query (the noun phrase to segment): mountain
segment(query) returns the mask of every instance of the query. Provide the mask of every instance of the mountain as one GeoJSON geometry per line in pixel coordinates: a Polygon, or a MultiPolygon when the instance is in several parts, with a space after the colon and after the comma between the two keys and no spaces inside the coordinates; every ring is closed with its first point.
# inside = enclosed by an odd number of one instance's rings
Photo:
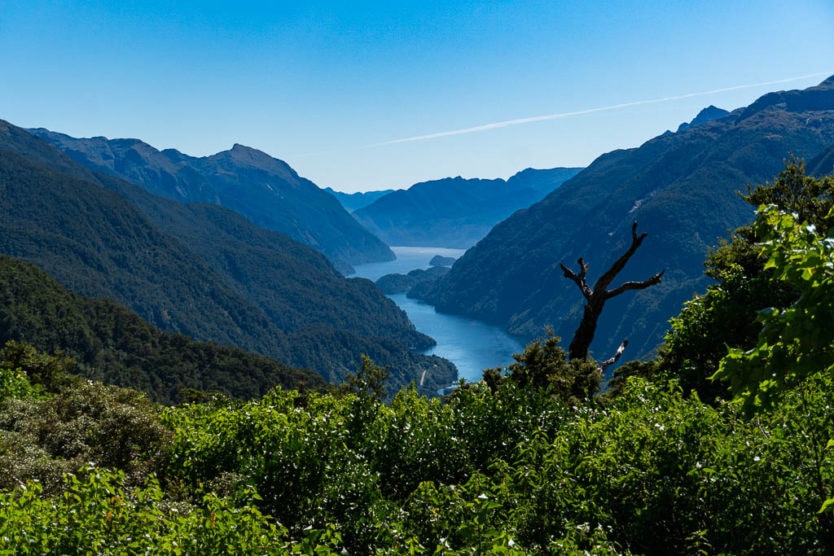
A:
{"type": "Polygon", "coordinates": [[[809,175],[819,177],[834,174],[834,145],[831,146],[808,162],[806,170],[809,175]]]}
{"type": "Polygon", "coordinates": [[[677,314],[683,302],[707,286],[702,263],[709,249],[733,229],[753,220],[751,209],[735,192],[770,180],[784,168],[783,161],[790,153],[811,160],[834,143],[834,76],[814,88],[768,93],[747,107],[674,133],[668,132],[636,148],[607,153],[540,202],[498,224],[487,237],[465,253],[425,298],[443,312],[466,315],[506,327],[511,333],[527,338],[542,336],[546,324],[569,343],[582,314],[582,296],[574,283],[564,277],[560,262],[574,269],[579,256],[589,264],[588,281],[593,281],[625,251],[631,240],[630,226],[636,220],[649,235],[616,281],[644,280],[665,268],[662,284],[609,300],[591,349],[598,358],[608,358],[624,338],[629,338],[628,357],[647,356],[662,340],[669,318],[677,314]]]}
{"type": "Polygon", "coordinates": [[[50,142],[82,165],[141,186],[154,194],[183,202],[204,202],[229,208],[245,216],[258,226],[283,233],[324,253],[345,275],[350,273],[352,264],[393,260],[394,255],[386,245],[359,225],[332,196],[295,172],[289,165],[260,151],[237,144],[230,150],[205,157],[191,157],[171,148],[161,151],[137,139],[110,139],[99,137],[81,139],[43,129],[33,129],[32,133],[50,142]]]}
{"type": "Polygon", "coordinates": [[[346,210],[353,212],[372,203],[381,197],[386,195],[394,191],[393,189],[375,191],[351,193],[351,194],[336,191],[328,187],[323,189],[337,198],[337,199],[346,210]]]}
{"type": "Polygon", "coordinates": [[[362,353],[372,357],[378,364],[391,367],[392,385],[401,386],[420,378],[424,369],[433,369],[424,382],[426,390],[454,381],[455,369],[447,360],[413,354],[412,349],[426,349],[434,341],[416,331],[404,313],[368,280],[343,278],[322,254],[281,234],[257,227],[235,212],[215,205],[195,203],[186,204],[153,195],[126,181],[80,166],[48,143],[10,124],[0,121],[0,252],[33,262],[71,290],[85,296],[107,298],[127,306],[155,326],[202,340],[210,340],[272,357],[290,366],[315,370],[334,383],[360,368],[362,353]]]}
{"type": "Polygon", "coordinates": [[[703,109],[702,109],[694,119],[687,123],[680,124],[677,130],[678,133],[684,131],[690,127],[702,124],[725,116],[730,113],[726,110],[711,105],[703,109]]]}
{"type": "Polygon", "coordinates": [[[218,392],[244,399],[260,397],[277,385],[287,388],[324,389],[325,381],[317,373],[293,369],[274,360],[235,348],[194,341],[184,336],[161,331],[122,306],[106,300],[82,297],[67,290],[34,265],[0,254],[0,346],[11,340],[27,342],[47,354],[59,350],[74,358],[79,369],[86,377],[143,391],[156,401],[169,404],[181,402],[186,391],[218,392]]]}
{"type": "Polygon", "coordinates": [[[517,210],[535,203],[580,171],[580,168],[556,168],[549,170],[526,169],[507,180],[466,179],[459,177],[418,183],[406,190],[395,191],[380,198],[371,204],[354,212],[358,221],[390,245],[407,246],[437,246],[457,248],[468,248],[485,236],[493,226],[517,210]]]}

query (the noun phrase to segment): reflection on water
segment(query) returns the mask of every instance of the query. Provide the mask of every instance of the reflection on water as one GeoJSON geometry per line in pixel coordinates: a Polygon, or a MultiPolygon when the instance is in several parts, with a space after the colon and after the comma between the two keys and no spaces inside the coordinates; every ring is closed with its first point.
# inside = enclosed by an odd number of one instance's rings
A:
{"type": "MultiPolygon", "coordinates": [[[[418,330],[437,340],[437,345],[425,353],[441,356],[455,363],[459,371],[459,376],[469,381],[480,380],[484,368],[504,367],[513,361],[512,354],[521,352],[523,347],[518,341],[499,328],[468,318],[436,313],[433,306],[408,298],[404,293],[389,296],[405,311],[418,330]]],[[[460,257],[464,251],[460,249],[421,247],[391,247],[398,258],[394,261],[356,266],[356,275],[374,280],[388,273],[406,273],[417,268],[428,269],[431,258],[435,256],[460,257]]]]}

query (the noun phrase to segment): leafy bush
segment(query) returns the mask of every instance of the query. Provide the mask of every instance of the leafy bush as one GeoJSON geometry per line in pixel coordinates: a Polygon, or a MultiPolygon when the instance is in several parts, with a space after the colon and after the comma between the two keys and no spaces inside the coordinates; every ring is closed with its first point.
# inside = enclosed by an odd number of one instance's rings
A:
{"type": "Polygon", "coordinates": [[[12,488],[29,480],[40,480],[48,493],[59,487],[61,475],[92,462],[97,466],[124,470],[132,481],[138,481],[160,467],[171,433],[159,420],[159,408],[148,401],[147,397],[136,391],[82,381],[55,394],[43,397],[17,396],[0,403],[0,488],[12,488]]]}
{"type": "Polygon", "coordinates": [[[144,485],[131,488],[126,486],[123,474],[89,467],[78,474],[65,474],[63,494],[46,498],[39,484],[33,481],[10,492],[0,494],[0,552],[12,554],[171,554],[247,554],[267,553],[287,545],[283,530],[272,523],[253,507],[234,508],[217,496],[208,493],[198,506],[172,506],[164,503],[164,494],[157,482],[151,479],[144,485]]]}

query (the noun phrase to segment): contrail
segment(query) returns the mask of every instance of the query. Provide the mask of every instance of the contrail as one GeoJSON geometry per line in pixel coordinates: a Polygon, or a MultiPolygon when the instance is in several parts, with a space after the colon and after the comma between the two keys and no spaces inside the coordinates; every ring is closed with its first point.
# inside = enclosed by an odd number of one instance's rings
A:
{"type": "Polygon", "coordinates": [[[428,140],[445,137],[481,132],[490,130],[536,122],[552,120],[577,116],[606,111],[610,111],[629,107],[667,102],[689,98],[710,95],[744,89],[780,84],[828,75],[827,71],[783,79],[751,84],[740,85],[710,90],[652,99],[635,101],[581,110],[515,119],[485,124],[467,128],[433,133],[392,140],[368,146],[375,147],[428,140]]]}

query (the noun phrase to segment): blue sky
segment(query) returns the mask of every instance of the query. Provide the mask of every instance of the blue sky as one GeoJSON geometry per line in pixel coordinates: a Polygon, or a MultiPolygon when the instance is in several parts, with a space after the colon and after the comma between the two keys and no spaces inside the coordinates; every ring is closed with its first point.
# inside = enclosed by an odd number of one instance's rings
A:
{"type": "Polygon", "coordinates": [[[22,127],[43,127],[77,136],[137,137],[160,149],[173,148],[197,157],[212,154],[241,142],[283,160],[321,186],[350,191],[402,188],[420,181],[458,175],[483,178],[506,177],[527,167],[585,166],[605,151],[636,146],[692,117],[710,103],[730,110],[748,104],[766,91],[809,87],[834,73],[834,1],[554,1],[333,1],[287,2],[0,0],[0,118],[22,127]]]}

